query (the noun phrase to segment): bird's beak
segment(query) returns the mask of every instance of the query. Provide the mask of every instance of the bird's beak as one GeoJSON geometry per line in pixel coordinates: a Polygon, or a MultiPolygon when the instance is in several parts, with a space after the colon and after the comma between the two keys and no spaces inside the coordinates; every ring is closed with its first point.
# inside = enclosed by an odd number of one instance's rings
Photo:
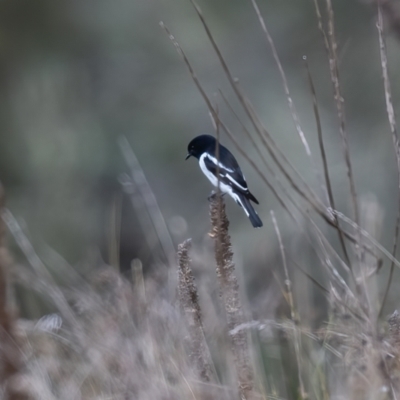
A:
{"type": "Polygon", "coordinates": [[[192,156],[190,155],[192,154],[188,153],[185,159],[186,160],[190,158],[192,156]]]}

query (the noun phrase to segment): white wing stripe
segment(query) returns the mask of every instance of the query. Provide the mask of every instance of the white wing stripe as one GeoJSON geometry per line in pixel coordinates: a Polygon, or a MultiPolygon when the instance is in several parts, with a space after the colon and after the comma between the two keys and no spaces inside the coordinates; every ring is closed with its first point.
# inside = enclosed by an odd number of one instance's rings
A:
{"type": "Polygon", "coordinates": [[[247,216],[248,217],[250,216],[249,212],[245,206],[244,205],[239,196],[235,193],[233,193],[232,196],[236,202],[240,204],[247,216]]]}
{"type": "Polygon", "coordinates": [[[233,174],[234,170],[225,166],[220,162],[218,162],[217,158],[214,157],[207,153],[204,154],[206,154],[205,156],[217,166],[218,165],[220,169],[227,171],[233,174]]]}
{"type": "Polygon", "coordinates": [[[229,180],[236,186],[243,190],[243,191],[247,191],[248,190],[247,187],[244,187],[241,185],[228,174],[226,176],[228,179],[229,180]]]}

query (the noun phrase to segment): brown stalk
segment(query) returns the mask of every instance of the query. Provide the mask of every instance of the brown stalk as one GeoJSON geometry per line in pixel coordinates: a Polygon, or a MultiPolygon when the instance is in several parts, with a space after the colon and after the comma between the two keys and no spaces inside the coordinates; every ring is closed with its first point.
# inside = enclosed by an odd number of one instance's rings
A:
{"type": "MultiPolygon", "coordinates": [[[[328,36],[323,28],[322,17],[319,9],[318,0],[314,0],[314,3],[317,16],[318,24],[328,56],[329,62],[329,70],[332,84],[339,123],[339,131],[341,139],[343,153],[347,170],[347,175],[349,183],[355,224],[359,227],[359,213],[357,197],[351,160],[345,121],[345,117],[344,98],[342,97],[340,83],[337,50],[337,44],[334,23],[334,14],[331,0],[326,0],[326,6],[328,17],[328,36]]],[[[363,281],[363,291],[356,278],[353,270],[351,264],[349,264],[352,278],[356,287],[358,294],[363,294],[369,304],[368,292],[366,288],[366,283],[364,274],[360,270],[363,281]]],[[[356,230],[356,239],[354,243],[359,266],[361,268],[364,248],[359,230],[356,230]]]]}
{"type": "Polygon", "coordinates": [[[197,366],[202,380],[208,382],[210,381],[212,376],[210,358],[208,348],[205,340],[202,319],[202,315],[199,303],[197,288],[194,279],[193,273],[190,266],[191,262],[189,252],[191,245],[191,238],[178,245],[178,262],[179,266],[178,273],[178,278],[179,300],[182,311],[183,311],[188,325],[191,343],[191,358],[197,366]]]}
{"type": "Polygon", "coordinates": [[[284,247],[281,235],[278,224],[273,211],[271,209],[271,216],[278,240],[281,253],[282,261],[285,277],[285,281],[286,293],[290,309],[292,323],[294,328],[294,333],[293,331],[295,353],[297,365],[300,394],[301,398],[304,399],[308,397],[305,389],[303,381],[301,372],[302,370],[302,366],[300,350],[301,345],[300,341],[300,337],[298,333],[297,326],[299,321],[296,315],[292,290],[292,284],[289,275],[286,258],[284,247]]]}
{"type": "MultiPolygon", "coordinates": [[[[392,99],[391,91],[391,87],[388,70],[388,64],[386,47],[383,35],[383,20],[382,15],[381,2],[378,0],[378,16],[377,27],[379,38],[379,42],[384,88],[387,114],[389,122],[397,164],[398,192],[398,205],[395,230],[393,241],[393,246],[392,255],[395,259],[397,250],[397,244],[399,236],[400,226],[400,148],[396,121],[392,99]]],[[[392,261],[391,263],[389,276],[378,315],[379,318],[382,314],[390,288],[394,271],[394,262],[392,261]]]]}
{"type": "Polygon", "coordinates": [[[239,287],[237,279],[235,275],[235,267],[233,261],[233,255],[230,237],[228,232],[229,224],[225,210],[225,204],[222,197],[215,195],[210,198],[210,214],[212,227],[210,235],[215,241],[215,254],[217,275],[226,313],[228,327],[230,334],[232,352],[234,357],[237,374],[239,394],[242,399],[252,399],[254,395],[253,388],[253,371],[250,362],[247,332],[234,330],[244,322],[244,317],[241,303],[239,295],[239,287]]]}
{"type": "MultiPolygon", "coordinates": [[[[307,60],[308,59],[304,58],[310,89],[313,102],[313,109],[317,127],[318,140],[323,166],[326,188],[327,188],[329,207],[332,209],[336,209],[335,204],[331,182],[330,178],[328,165],[324,143],[320,116],[315,87],[313,81],[308,64],[307,60]]],[[[350,268],[351,268],[350,258],[349,258],[344,239],[343,233],[340,227],[339,221],[335,215],[335,223],[341,245],[346,261],[350,268]]]]}
{"type": "MultiPolygon", "coordinates": [[[[339,122],[339,129],[342,142],[342,146],[346,165],[353,207],[354,220],[358,226],[359,224],[359,212],[358,208],[357,195],[355,187],[353,172],[350,156],[348,140],[346,129],[345,118],[344,100],[341,93],[339,74],[337,50],[337,43],[335,34],[334,19],[334,15],[331,0],[326,0],[327,11],[328,15],[328,40],[324,39],[325,45],[328,45],[327,51],[329,58],[330,74],[334,92],[334,97],[336,105],[339,122]]],[[[356,243],[356,249],[358,249],[361,244],[361,236],[358,232],[358,243],[356,243]]],[[[356,251],[359,257],[359,261],[361,262],[361,255],[360,251],[356,251]]],[[[318,11],[318,18],[320,19],[320,14],[318,11]]],[[[317,1],[314,3],[318,4],[317,1]]]]}

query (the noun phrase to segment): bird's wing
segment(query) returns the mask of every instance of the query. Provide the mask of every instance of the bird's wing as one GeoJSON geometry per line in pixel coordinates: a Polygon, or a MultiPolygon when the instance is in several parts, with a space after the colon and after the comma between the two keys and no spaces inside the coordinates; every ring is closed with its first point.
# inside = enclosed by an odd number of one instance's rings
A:
{"type": "Polygon", "coordinates": [[[214,157],[208,154],[204,158],[204,163],[207,169],[217,177],[217,173],[219,173],[219,180],[223,183],[230,186],[235,190],[246,195],[249,193],[248,187],[243,175],[238,165],[230,165],[232,164],[227,165],[220,162],[214,157]]]}
{"type": "Polygon", "coordinates": [[[243,174],[235,158],[229,150],[220,144],[219,149],[219,164],[215,152],[215,147],[210,148],[204,160],[206,167],[217,177],[217,163],[219,168],[220,181],[230,186],[235,190],[243,194],[254,203],[259,204],[258,200],[254,196],[249,190],[243,174]]]}

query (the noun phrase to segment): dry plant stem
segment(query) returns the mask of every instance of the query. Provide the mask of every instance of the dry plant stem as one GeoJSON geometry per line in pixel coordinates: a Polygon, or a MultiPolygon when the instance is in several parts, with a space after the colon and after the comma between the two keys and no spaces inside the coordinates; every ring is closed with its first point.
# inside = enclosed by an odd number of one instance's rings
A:
{"type": "Polygon", "coordinates": [[[118,140],[121,151],[131,171],[131,177],[141,195],[146,207],[154,228],[156,232],[165,256],[169,264],[173,266],[175,262],[174,257],[175,251],[173,242],[155,196],[133,151],[127,139],[122,135],[118,140]]]}
{"type": "MultiPolygon", "coordinates": [[[[290,195],[282,185],[278,178],[273,171],[266,161],[264,157],[259,153],[261,159],[268,170],[275,179],[282,190],[298,211],[305,218],[311,218],[303,212],[296,202],[292,199],[290,195]]],[[[255,143],[252,137],[233,109],[233,108],[221,90],[220,91],[221,95],[228,107],[234,115],[241,125],[244,131],[258,152],[259,150],[258,146],[255,143]]],[[[347,265],[337,255],[337,257],[345,270],[349,271],[347,265]]],[[[305,232],[305,234],[312,248],[314,248],[314,243],[305,232]]],[[[296,217],[292,214],[289,215],[300,225],[296,217]]],[[[338,227],[337,229],[343,236],[343,232],[338,227]]],[[[338,216],[334,215],[335,220],[338,221],[337,217],[338,216]]],[[[320,260],[324,265],[324,260],[325,258],[320,260]]],[[[329,175],[328,176],[329,187],[330,186],[329,175]]],[[[320,142],[323,148],[323,141],[320,142]]],[[[321,231],[318,235],[322,236],[321,231]]],[[[330,251],[334,252],[333,247],[330,251]]],[[[335,273],[339,276],[338,272],[335,273]]],[[[326,163],[326,156],[325,161],[326,163]]],[[[317,110],[318,113],[318,107],[317,110]]]]}
{"type": "MultiPolygon", "coordinates": [[[[242,127],[248,138],[251,142],[256,150],[267,169],[275,179],[278,185],[298,212],[305,218],[308,219],[310,218],[308,214],[304,213],[302,209],[298,205],[298,204],[291,196],[284,187],[276,175],[263,156],[259,149],[254,140],[244,125],[231,105],[226,97],[220,89],[220,94],[228,107],[238,121],[242,127]]],[[[329,175],[322,137],[321,129],[319,129],[319,135],[321,136],[320,145],[322,146],[323,156],[322,156],[326,165],[327,183],[332,193],[330,182],[329,175]]],[[[333,216],[337,224],[336,229],[339,233],[339,234],[343,239],[343,246],[344,244],[344,235],[345,235],[338,224],[338,220],[336,215],[333,216]]],[[[309,237],[306,232],[304,232],[310,244],[313,249],[315,247],[313,241],[309,237]]],[[[289,212],[290,217],[300,226],[301,226],[295,215],[289,212]]],[[[346,264],[340,259],[341,264],[347,272],[351,272],[350,271],[346,264]]],[[[317,117],[318,122],[319,120],[319,116],[318,107],[316,107],[317,117]]],[[[314,102],[315,100],[316,103],[315,90],[314,89],[314,102]]],[[[348,254],[345,252],[346,248],[344,246],[344,255],[348,254]]],[[[347,264],[349,264],[348,258],[346,258],[347,264]]],[[[324,265],[324,262],[322,258],[321,261],[324,265]]],[[[322,235],[321,231],[319,235],[322,235]]],[[[315,102],[315,107],[317,105],[315,102]]],[[[315,248],[316,254],[317,252],[315,248]]]]}
{"type": "MultiPolygon", "coordinates": [[[[258,146],[250,133],[243,123],[226,97],[220,88],[219,91],[225,103],[234,116],[241,126],[247,137],[252,144],[255,150],[259,156],[267,170],[272,176],[281,190],[286,196],[296,209],[298,208],[298,204],[292,197],[288,192],[272,168],[268,163],[265,157],[258,146]]],[[[253,162],[244,152],[240,147],[229,130],[226,130],[226,133],[240,153],[250,162],[253,162]]],[[[300,225],[295,216],[284,203],[282,198],[278,197],[277,191],[275,195],[275,188],[272,186],[274,190],[273,192],[279,202],[288,213],[292,219],[296,221],[300,225]]],[[[259,173],[259,175],[265,182],[265,178],[262,173],[259,173]]],[[[271,185],[267,180],[267,185],[270,186],[271,185]]]]}
{"type": "Polygon", "coordinates": [[[6,225],[9,231],[13,236],[16,242],[22,251],[32,267],[36,275],[48,285],[47,292],[50,297],[65,319],[69,322],[77,337],[81,341],[80,345],[85,348],[83,333],[79,324],[64,295],[59,287],[55,283],[51,275],[36,253],[32,245],[19,225],[17,221],[8,209],[3,209],[1,212],[1,219],[6,225]]]}
{"type": "MultiPolygon", "coordinates": [[[[327,299],[329,299],[330,291],[319,282],[313,277],[304,270],[295,260],[291,259],[291,263],[296,266],[303,275],[307,277],[317,288],[321,290],[327,299]]],[[[339,298],[340,299],[337,299],[340,304],[345,308],[356,318],[360,321],[366,322],[368,320],[363,316],[362,316],[349,307],[346,303],[346,302],[339,298]]]]}
{"type": "Polygon", "coordinates": [[[389,260],[394,263],[394,265],[400,268],[400,261],[398,260],[387,250],[379,243],[366,231],[359,226],[355,224],[356,223],[342,213],[336,210],[332,210],[333,213],[338,216],[338,218],[342,220],[351,226],[355,229],[358,229],[360,233],[364,238],[368,239],[373,246],[378,250],[389,260]]]}
{"type": "Polygon", "coordinates": [[[345,159],[352,198],[353,203],[354,219],[357,224],[359,224],[359,216],[357,199],[351,162],[350,157],[348,141],[345,125],[345,119],[344,100],[341,94],[338,65],[337,48],[334,26],[334,15],[331,0],[326,0],[328,15],[328,33],[330,44],[330,66],[331,78],[334,89],[334,94],[340,126],[340,131],[345,159]]]}
{"type": "MultiPolygon", "coordinates": [[[[316,122],[317,128],[318,139],[323,166],[325,181],[326,186],[328,195],[328,203],[330,208],[336,209],[334,199],[329,172],[328,164],[325,150],[324,141],[323,139],[321,122],[315,88],[308,64],[306,57],[304,60],[308,78],[311,94],[313,102],[313,109],[316,122]]],[[[347,264],[351,269],[350,259],[346,247],[342,230],[340,228],[339,221],[335,215],[335,221],[336,227],[343,252],[347,264]]]]}
{"type": "Polygon", "coordinates": [[[307,396],[304,385],[301,373],[302,369],[303,371],[300,350],[301,345],[300,341],[300,337],[297,330],[298,320],[296,316],[292,290],[292,286],[288,271],[285,252],[284,247],[279,228],[274,212],[271,209],[271,215],[274,226],[277,236],[281,253],[285,277],[285,283],[287,298],[289,303],[291,318],[294,328],[294,345],[297,365],[298,373],[299,386],[301,398],[305,399],[307,396]]]}
{"type": "MultiPolygon", "coordinates": [[[[344,100],[341,93],[339,74],[337,50],[337,44],[335,35],[334,20],[334,14],[331,0],[326,0],[326,4],[328,16],[328,28],[329,48],[327,49],[329,57],[330,74],[334,92],[334,97],[336,105],[339,122],[339,130],[341,138],[344,157],[347,170],[347,175],[349,183],[351,197],[353,208],[354,220],[357,226],[359,226],[359,213],[357,197],[351,160],[345,122],[345,117],[344,100]]],[[[355,251],[358,261],[359,270],[362,280],[362,286],[358,281],[355,276],[353,269],[351,269],[351,273],[357,293],[365,298],[367,305],[366,311],[372,310],[370,303],[369,295],[366,284],[365,272],[362,269],[363,255],[362,238],[358,228],[356,231],[355,251]]]]}
{"type": "MultiPolygon", "coordinates": [[[[21,399],[20,394],[15,393],[12,386],[9,384],[11,379],[18,374],[20,367],[20,352],[17,345],[18,342],[14,332],[15,319],[9,309],[7,302],[8,282],[7,277],[8,261],[8,251],[6,245],[6,226],[3,220],[0,218],[0,372],[0,383],[5,389],[5,397],[10,400],[17,399],[21,399]]],[[[4,191],[0,182],[0,213],[4,208],[4,191]]]]}
{"type": "Polygon", "coordinates": [[[124,191],[128,196],[133,208],[135,211],[145,240],[147,245],[148,249],[153,253],[155,249],[158,249],[159,244],[159,240],[155,232],[154,233],[153,225],[146,212],[146,206],[141,195],[137,190],[131,178],[128,174],[124,174],[118,179],[124,191]]]}
{"type": "MultiPolygon", "coordinates": [[[[326,0],[326,3],[328,15],[328,28],[329,46],[328,51],[329,57],[330,73],[334,91],[334,95],[339,122],[339,129],[341,137],[344,156],[347,169],[347,173],[349,181],[351,195],[353,206],[354,220],[358,226],[359,224],[359,214],[357,198],[351,161],[350,156],[347,134],[345,124],[345,119],[344,100],[341,94],[339,75],[337,51],[337,45],[334,26],[334,15],[331,0],[326,0]]],[[[359,245],[361,245],[361,240],[359,240],[359,244],[356,244],[357,253],[361,263],[361,254],[359,250],[359,245]]]]}
{"type": "Polygon", "coordinates": [[[329,60],[330,58],[330,47],[329,43],[328,38],[325,31],[323,26],[322,17],[318,2],[320,0],[313,0],[317,18],[318,24],[318,28],[322,36],[323,41],[325,46],[325,48],[328,54],[329,60]]]}
{"type": "MultiPolygon", "coordinates": [[[[217,177],[217,196],[221,196],[220,179],[220,153],[219,149],[220,143],[219,144],[220,136],[220,122],[218,105],[216,104],[215,108],[215,112],[216,118],[214,119],[212,113],[211,116],[213,123],[214,121],[214,126],[216,134],[216,141],[215,152],[217,160],[217,167],[216,171],[217,177]]],[[[219,210],[218,216],[222,215],[221,214],[221,211],[219,210]]],[[[221,221],[219,219],[218,224],[219,227],[221,222],[221,221]]]]}
{"type": "MultiPolygon", "coordinates": [[[[343,268],[346,269],[347,267],[346,265],[326,238],[317,226],[314,221],[310,220],[311,223],[316,233],[316,236],[323,253],[323,255],[318,255],[322,265],[324,265],[327,269],[328,274],[330,278],[331,282],[336,282],[337,284],[346,295],[353,300],[357,307],[361,311],[363,315],[360,314],[353,310],[351,312],[359,319],[367,323],[369,319],[367,314],[366,314],[362,304],[359,299],[355,295],[346,282],[335,267],[330,259],[329,252],[334,255],[334,256],[343,268]]],[[[346,306],[348,309],[350,308],[346,306]]]]}
{"type": "Polygon", "coordinates": [[[269,165],[264,155],[261,151],[260,146],[258,146],[249,131],[241,120],[240,118],[227,98],[221,89],[219,89],[219,92],[224,101],[228,108],[234,116],[235,118],[241,126],[246,135],[246,136],[250,141],[258,155],[262,161],[264,165],[271,174],[274,175],[272,169],[269,165]]]}
{"type": "MultiPolygon", "coordinates": [[[[394,109],[392,101],[391,88],[388,71],[387,51],[383,35],[383,22],[381,6],[381,2],[378,0],[378,17],[377,26],[379,38],[379,43],[384,87],[386,107],[392,138],[397,164],[398,192],[398,205],[395,230],[393,241],[392,257],[396,258],[397,244],[399,236],[400,224],[400,148],[394,109]]],[[[385,290],[378,316],[379,318],[382,314],[390,288],[393,276],[394,268],[394,264],[392,260],[388,281],[385,290]]]]}
{"type": "MultiPolygon", "coordinates": [[[[259,156],[267,170],[272,176],[275,180],[281,190],[295,207],[297,209],[298,204],[291,196],[286,189],[272,168],[268,163],[260,148],[256,143],[254,139],[239,117],[223,92],[220,89],[219,91],[225,103],[234,116],[241,126],[247,137],[252,144],[255,150],[259,156]]],[[[240,151],[240,148],[233,136],[228,130],[226,132],[229,138],[233,141],[236,148],[240,151]]],[[[283,206],[290,215],[292,219],[297,219],[284,204],[283,206]]],[[[247,155],[242,150],[241,153],[246,159],[251,161],[247,155]]],[[[277,198],[282,206],[283,199],[281,203],[280,198],[277,198]]]]}
{"type": "Polygon", "coordinates": [[[290,93],[289,87],[285,73],[273,40],[268,30],[264,19],[260,11],[256,0],[251,0],[254,9],[256,13],[263,31],[265,35],[270,47],[276,64],[280,73],[283,86],[287,99],[291,115],[296,129],[306,151],[307,156],[309,157],[316,176],[318,182],[323,183],[318,169],[312,156],[311,150],[308,143],[304,133],[301,127],[300,121],[298,116],[296,110],[293,100],[290,93]]]}
{"type": "Polygon", "coordinates": [[[188,325],[191,342],[191,357],[198,368],[202,380],[207,382],[211,380],[212,374],[210,364],[211,366],[208,348],[205,341],[202,319],[197,290],[190,264],[189,250],[191,245],[191,240],[189,239],[178,246],[178,264],[179,262],[178,279],[179,299],[181,308],[183,311],[188,325]]]}
{"type": "MultiPolygon", "coordinates": [[[[231,332],[238,326],[244,322],[244,318],[241,304],[239,296],[239,289],[233,261],[233,255],[230,238],[228,231],[229,226],[229,222],[226,215],[224,202],[222,196],[212,196],[210,199],[210,213],[212,228],[210,235],[215,241],[215,254],[217,275],[226,313],[229,332],[231,332]]],[[[246,332],[241,331],[230,334],[232,352],[234,356],[238,379],[239,394],[242,399],[249,399],[253,398],[253,372],[250,363],[248,340],[246,332]]]]}

